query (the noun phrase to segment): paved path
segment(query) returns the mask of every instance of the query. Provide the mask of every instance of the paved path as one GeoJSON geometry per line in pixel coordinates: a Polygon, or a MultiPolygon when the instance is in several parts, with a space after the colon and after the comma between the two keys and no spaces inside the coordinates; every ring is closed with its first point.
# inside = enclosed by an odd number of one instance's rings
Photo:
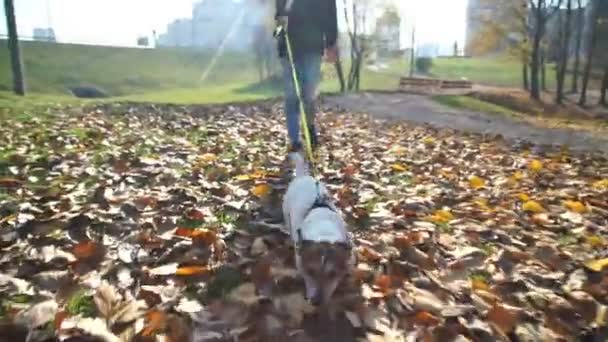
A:
{"type": "Polygon", "coordinates": [[[596,151],[608,151],[608,136],[603,137],[596,133],[564,128],[549,128],[534,126],[529,123],[495,115],[452,108],[438,103],[423,95],[419,95],[396,93],[360,93],[328,97],[324,99],[325,104],[336,106],[355,113],[368,113],[377,117],[392,120],[402,120],[422,124],[428,124],[440,128],[450,128],[463,131],[491,134],[500,134],[507,139],[512,140],[524,139],[538,144],[565,145],[574,149],[596,151]]]}

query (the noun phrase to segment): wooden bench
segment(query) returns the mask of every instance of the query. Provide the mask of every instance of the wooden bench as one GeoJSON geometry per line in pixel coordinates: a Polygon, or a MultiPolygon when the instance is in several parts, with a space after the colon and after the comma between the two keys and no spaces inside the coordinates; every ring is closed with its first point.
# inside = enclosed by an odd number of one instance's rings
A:
{"type": "Polygon", "coordinates": [[[404,77],[400,79],[399,89],[403,91],[411,89],[427,88],[436,89],[472,89],[473,83],[466,80],[444,80],[432,78],[404,77]]]}

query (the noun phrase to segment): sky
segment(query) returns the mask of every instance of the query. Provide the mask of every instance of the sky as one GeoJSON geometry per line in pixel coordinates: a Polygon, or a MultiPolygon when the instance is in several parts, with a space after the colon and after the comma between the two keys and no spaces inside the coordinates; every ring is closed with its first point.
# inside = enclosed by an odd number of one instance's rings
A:
{"type": "MultiPolygon", "coordinates": [[[[167,24],[176,19],[191,17],[192,4],[201,0],[14,0],[19,34],[23,36],[31,36],[35,27],[53,27],[58,40],[62,42],[123,46],[134,46],[138,36],[149,35],[155,29],[159,34],[165,31],[167,24]]],[[[409,38],[412,25],[415,24],[418,44],[429,43],[451,44],[455,41],[464,42],[467,0],[395,0],[405,21],[402,26],[402,46],[409,46],[409,38]]],[[[0,25],[0,34],[7,34],[6,25],[0,25]]],[[[4,6],[3,1],[0,5],[2,17],[4,17],[4,6]]],[[[340,7],[343,1],[337,0],[340,7]]]]}

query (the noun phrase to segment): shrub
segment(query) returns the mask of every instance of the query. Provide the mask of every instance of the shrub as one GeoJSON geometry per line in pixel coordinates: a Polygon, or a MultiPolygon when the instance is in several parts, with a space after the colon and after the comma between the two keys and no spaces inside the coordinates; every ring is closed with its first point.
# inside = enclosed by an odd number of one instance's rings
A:
{"type": "Polygon", "coordinates": [[[416,68],[417,72],[423,73],[427,73],[429,72],[431,68],[433,63],[432,58],[428,57],[417,57],[415,61],[416,68]]]}

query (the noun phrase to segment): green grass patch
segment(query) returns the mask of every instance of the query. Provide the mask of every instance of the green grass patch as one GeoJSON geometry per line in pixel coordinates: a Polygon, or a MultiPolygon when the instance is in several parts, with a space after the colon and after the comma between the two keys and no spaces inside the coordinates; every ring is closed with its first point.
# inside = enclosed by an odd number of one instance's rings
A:
{"type": "MultiPolygon", "coordinates": [[[[473,82],[487,85],[496,86],[516,87],[519,88],[523,86],[522,66],[518,60],[507,57],[479,57],[475,58],[437,58],[433,60],[433,65],[430,72],[433,76],[440,78],[457,80],[464,78],[473,82]]],[[[556,84],[554,66],[552,65],[546,65],[546,71],[547,89],[554,89],[556,84]]]]}
{"type": "Polygon", "coordinates": [[[433,100],[444,105],[454,108],[478,112],[507,116],[512,117],[519,115],[515,112],[505,107],[504,107],[467,96],[455,95],[437,95],[432,97],[433,100]]]}
{"type": "Polygon", "coordinates": [[[67,310],[70,315],[80,315],[84,317],[94,317],[97,311],[95,303],[92,296],[88,295],[85,290],[81,290],[74,294],[68,301],[67,306],[67,310]]]}

